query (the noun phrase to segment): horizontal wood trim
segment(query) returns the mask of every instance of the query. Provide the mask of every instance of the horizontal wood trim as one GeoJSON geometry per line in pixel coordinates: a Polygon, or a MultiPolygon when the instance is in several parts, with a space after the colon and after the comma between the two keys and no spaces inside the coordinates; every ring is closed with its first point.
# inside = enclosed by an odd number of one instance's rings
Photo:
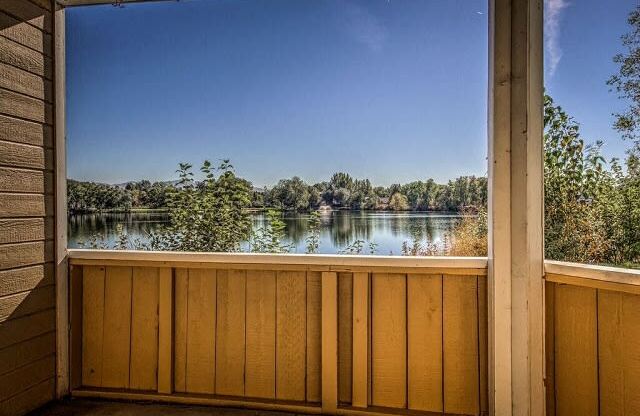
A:
{"type": "Polygon", "coordinates": [[[0,245],[0,270],[16,268],[53,261],[53,242],[47,241],[45,242],[35,242],[0,245]]]}
{"type": "Polygon", "coordinates": [[[55,353],[55,342],[56,338],[55,331],[52,331],[25,341],[0,350],[0,376],[9,372],[38,360],[48,355],[55,353]]]}
{"type": "Polygon", "coordinates": [[[53,51],[52,46],[52,38],[50,33],[46,33],[42,29],[37,27],[38,24],[43,24],[44,20],[44,16],[34,18],[27,22],[23,22],[1,11],[0,12],[0,36],[3,36],[15,42],[51,57],[53,51]]]}
{"type": "Polygon", "coordinates": [[[0,115],[0,140],[37,146],[43,146],[49,148],[53,147],[53,132],[51,126],[7,116],[0,115]]]}
{"type": "Polygon", "coordinates": [[[554,273],[547,273],[545,277],[546,281],[560,284],[564,284],[576,286],[607,290],[635,294],[640,294],[640,285],[614,282],[596,279],[589,279],[580,277],[552,274],[554,273]]]}
{"type": "Polygon", "coordinates": [[[627,284],[640,285],[640,270],[611,267],[576,263],[564,262],[545,260],[545,273],[548,274],[570,276],[582,278],[627,284]]]}
{"type": "Polygon", "coordinates": [[[0,218],[42,217],[53,212],[53,195],[30,194],[0,193],[0,218]]]}
{"type": "Polygon", "coordinates": [[[8,168],[0,167],[0,192],[25,193],[42,193],[53,194],[53,177],[51,172],[45,172],[37,170],[33,170],[18,168],[8,168]]]}
{"type": "Polygon", "coordinates": [[[0,323],[13,319],[15,319],[44,310],[55,307],[55,285],[51,285],[42,287],[29,291],[6,296],[0,298],[0,323]]]}
{"type": "Polygon", "coordinates": [[[7,38],[0,36],[0,62],[19,68],[39,76],[42,76],[50,80],[52,79],[52,59],[39,52],[24,46],[7,38]]]}
{"type": "Polygon", "coordinates": [[[41,406],[52,400],[54,398],[55,388],[55,378],[52,377],[44,381],[31,387],[24,391],[0,403],[0,414],[7,415],[19,415],[24,414],[41,406]]]}
{"type": "Polygon", "coordinates": [[[29,1],[23,0],[3,0],[2,5],[2,10],[20,21],[28,22],[37,28],[44,30],[50,34],[52,31],[52,14],[46,10],[29,1]]]}
{"type": "Polygon", "coordinates": [[[54,308],[47,310],[13,320],[8,321],[0,325],[0,349],[22,342],[35,337],[55,330],[55,320],[56,316],[54,308]]]}
{"type": "Polygon", "coordinates": [[[52,124],[52,105],[41,100],[0,88],[0,112],[6,115],[17,117],[30,121],[34,121],[39,123],[52,124]]]}
{"type": "Polygon", "coordinates": [[[279,411],[308,414],[321,414],[321,409],[319,405],[303,405],[295,403],[283,401],[270,401],[254,400],[245,398],[239,399],[227,397],[203,395],[204,394],[166,394],[135,392],[111,389],[95,389],[83,388],[72,391],[72,397],[87,397],[118,400],[152,401],[188,405],[204,405],[209,406],[238,408],[239,407],[258,410],[279,411]]]}
{"type": "Polygon", "coordinates": [[[47,263],[38,265],[15,269],[0,271],[0,282],[3,282],[0,286],[0,296],[5,296],[38,288],[54,284],[54,270],[53,263],[47,263]]]}
{"type": "Polygon", "coordinates": [[[0,400],[5,400],[20,393],[37,384],[54,376],[55,372],[55,356],[51,355],[8,373],[0,377],[0,400]]]}
{"type": "Polygon", "coordinates": [[[461,257],[422,257],[376,256],[327,255],[235,253],[211,253],[110,250],[72,249],[68,251],[71,264],[113,265],[111,262],[124,262],[128,265],[148,265],[153,264],[157,267],[180,267],[186,265],[191,268],[204,267],[217,267],[246,269],[257,268],[264,270],[284,270],[355,271],[384,269],[420,271],[432,273],[433,270],[442,270],[444,274],[459,274],[460,270],[473,271],[474,275],[486,275],[487,258],[461,257]]]}
{"type": "Polygon", "coordinates": [[[45,149],[39,146],[28,145],[0,140],[0,165],[23,168],[40,169],[45,169],[45,149]]]}
{"type": "Polygon", "coordinates": [[[2,88],[48,102],[52,102],[52,81],[47,80],[42,77],[4,63],[0,63],[0,88],[2,88]]]}

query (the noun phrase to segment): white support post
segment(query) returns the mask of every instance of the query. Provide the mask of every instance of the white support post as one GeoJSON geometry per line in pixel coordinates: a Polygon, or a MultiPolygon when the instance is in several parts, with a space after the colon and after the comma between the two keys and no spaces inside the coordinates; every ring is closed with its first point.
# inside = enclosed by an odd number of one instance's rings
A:
{"type": "Polygon", "coordinates": [[[543,230],[543,161],[542,0],[490,0],[489,167],[489,368],[489,392],[491,413],[497,415],[544,415],[544,351],[543,230]]]}

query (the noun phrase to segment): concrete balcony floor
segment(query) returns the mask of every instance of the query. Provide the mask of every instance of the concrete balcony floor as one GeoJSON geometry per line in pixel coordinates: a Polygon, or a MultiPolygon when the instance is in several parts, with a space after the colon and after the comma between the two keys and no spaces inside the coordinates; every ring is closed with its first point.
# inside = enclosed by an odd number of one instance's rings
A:
{"type": "Polygon", "coordinates": [[[50,403],[28,415],[29,416],[160,416],[279,416],[293,416],[289,413],[228,408],[220,408],[200,406],[191,406],[167,404],[149,403],[120,402],[86,399],[70,399],[50,403]]]}

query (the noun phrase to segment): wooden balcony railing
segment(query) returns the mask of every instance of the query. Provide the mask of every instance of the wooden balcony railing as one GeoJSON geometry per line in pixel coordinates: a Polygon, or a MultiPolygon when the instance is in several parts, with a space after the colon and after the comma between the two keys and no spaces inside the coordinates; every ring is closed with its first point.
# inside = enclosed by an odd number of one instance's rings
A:
{"type": "Polygon", "coordinates": [[[359,256],[219,254],[70,250],[71,319],[71,370],[73,395],[109,398],[153,400],[182,403],[222,405],[313,413],[356,414],[364,412],[431,412],[457,414],[487,413],[487,337],[486,258],[423,258],[359,256]]]}
{"type": "Polygon", "coordinates": [[[547,261],[545,265],[546,273],[546,357],[547,415],[640,415],[640,270],[631,270],[547,261]]]}

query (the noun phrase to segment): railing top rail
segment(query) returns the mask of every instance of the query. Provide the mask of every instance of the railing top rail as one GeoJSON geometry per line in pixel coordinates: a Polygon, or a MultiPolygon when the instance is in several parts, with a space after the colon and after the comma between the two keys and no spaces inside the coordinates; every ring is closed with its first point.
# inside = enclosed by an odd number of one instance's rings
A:
{"type": "Polygon", "coordinates": [[[226,265],[250,265],[296,267],[327,270],[370,269],[385,269],[434,270],[450,271],[454,274],[459,270],[469,269],[480,274],[486,274],[487,258],[481,257],[456,257],[426,256],[422,257],[402,256],[302,254],[229,253],[174,252],[170,251],[101,250],[85,249],[69,249],[68,254],[72,264],[97,264],[101,261],[105,264],[132,263],[154,263],[167,266],[172,265],[195,264],[212,267],[217,264],[226,265]]]}
{"type": "Polygon", "coordinates": [[[613,267],[574,263],[547,260],[545,263],[545,270],[546,280],[551,282],[571,284],[575,285],[640,294],[640,270],[619,268],[613,267]]]}

